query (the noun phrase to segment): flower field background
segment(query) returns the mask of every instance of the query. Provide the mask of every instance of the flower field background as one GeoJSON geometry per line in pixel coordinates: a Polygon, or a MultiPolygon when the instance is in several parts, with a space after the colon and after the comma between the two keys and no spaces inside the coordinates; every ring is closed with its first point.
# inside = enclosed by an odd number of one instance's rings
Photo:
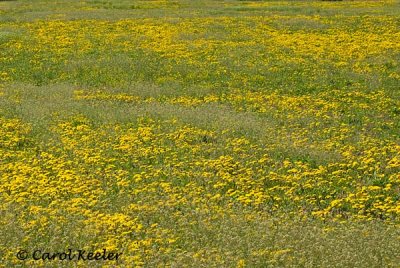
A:
{"type": "Polygon", "coordinates": [[[0,2],[0,267],[335,267],[400,267],[400,1],[395,1],[191,1],[112,1],[100,0],[72,1],[21,0],[0,2]],[[20,261],[14,256],[20,249],[64,252],[71,248],[98,251],[105,249],[124,253],[119,261],[20,261]]]}

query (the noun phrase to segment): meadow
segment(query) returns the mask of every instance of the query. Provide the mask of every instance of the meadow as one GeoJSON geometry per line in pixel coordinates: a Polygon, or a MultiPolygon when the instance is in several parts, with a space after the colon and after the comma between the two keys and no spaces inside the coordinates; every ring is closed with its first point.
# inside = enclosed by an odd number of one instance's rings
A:
{"type": "Polygon", "coordinates": [[[151,0],[144,1],[90,0],[82,1],[19,0],[0,2],[0,267],[400,267],[400,2],[396,0],[370,1],[331,1],[151,0]],[[98,252],[106,251],[123,253],[119,260],[35,260],[29,254],[27,260],[19,260],[16,255],[19,251],[66,252],[70,249],[98,252]]]}

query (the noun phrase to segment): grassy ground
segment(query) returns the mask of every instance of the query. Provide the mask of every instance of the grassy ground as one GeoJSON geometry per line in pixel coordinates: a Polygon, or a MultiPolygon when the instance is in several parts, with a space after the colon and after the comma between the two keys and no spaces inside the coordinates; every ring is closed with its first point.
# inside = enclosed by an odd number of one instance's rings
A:
{"type": "Polygon", "coordinates": [[[326,267],[397,267],[400,262],[399,219],[400,207],[400,3],[396,1],[168,1],[109,1],[101,0],[71,1],[19,0],[0,3],[0,267],[326,267]],[[123,252],[119,261],[34,260],[31,253],[38,248],[43,252],[65,252],[73,250],[123,252]],[[28,258],[20,261],[15,254],[26,249],[28,258]]]}

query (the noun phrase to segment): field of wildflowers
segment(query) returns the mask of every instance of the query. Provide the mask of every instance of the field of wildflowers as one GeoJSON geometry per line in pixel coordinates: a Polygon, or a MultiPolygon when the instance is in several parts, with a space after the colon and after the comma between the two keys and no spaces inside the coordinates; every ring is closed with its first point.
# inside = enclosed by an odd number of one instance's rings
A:
{"type": "Polygon", "coordinates": [[[0,267],[368,267],[399,267],[400,256],[400,2],[392,0],[374,1],[281,1],[97,0],[75,1],[19,0],[0,2],[0,267]],[[96,252],[122,252],[119,260],[35,260],[31,254],[35,249],[44,252],[68,252],[69,249],[96,252]],[[28,257],[21,261],[16,254],[23,249],[28,257]]]}

